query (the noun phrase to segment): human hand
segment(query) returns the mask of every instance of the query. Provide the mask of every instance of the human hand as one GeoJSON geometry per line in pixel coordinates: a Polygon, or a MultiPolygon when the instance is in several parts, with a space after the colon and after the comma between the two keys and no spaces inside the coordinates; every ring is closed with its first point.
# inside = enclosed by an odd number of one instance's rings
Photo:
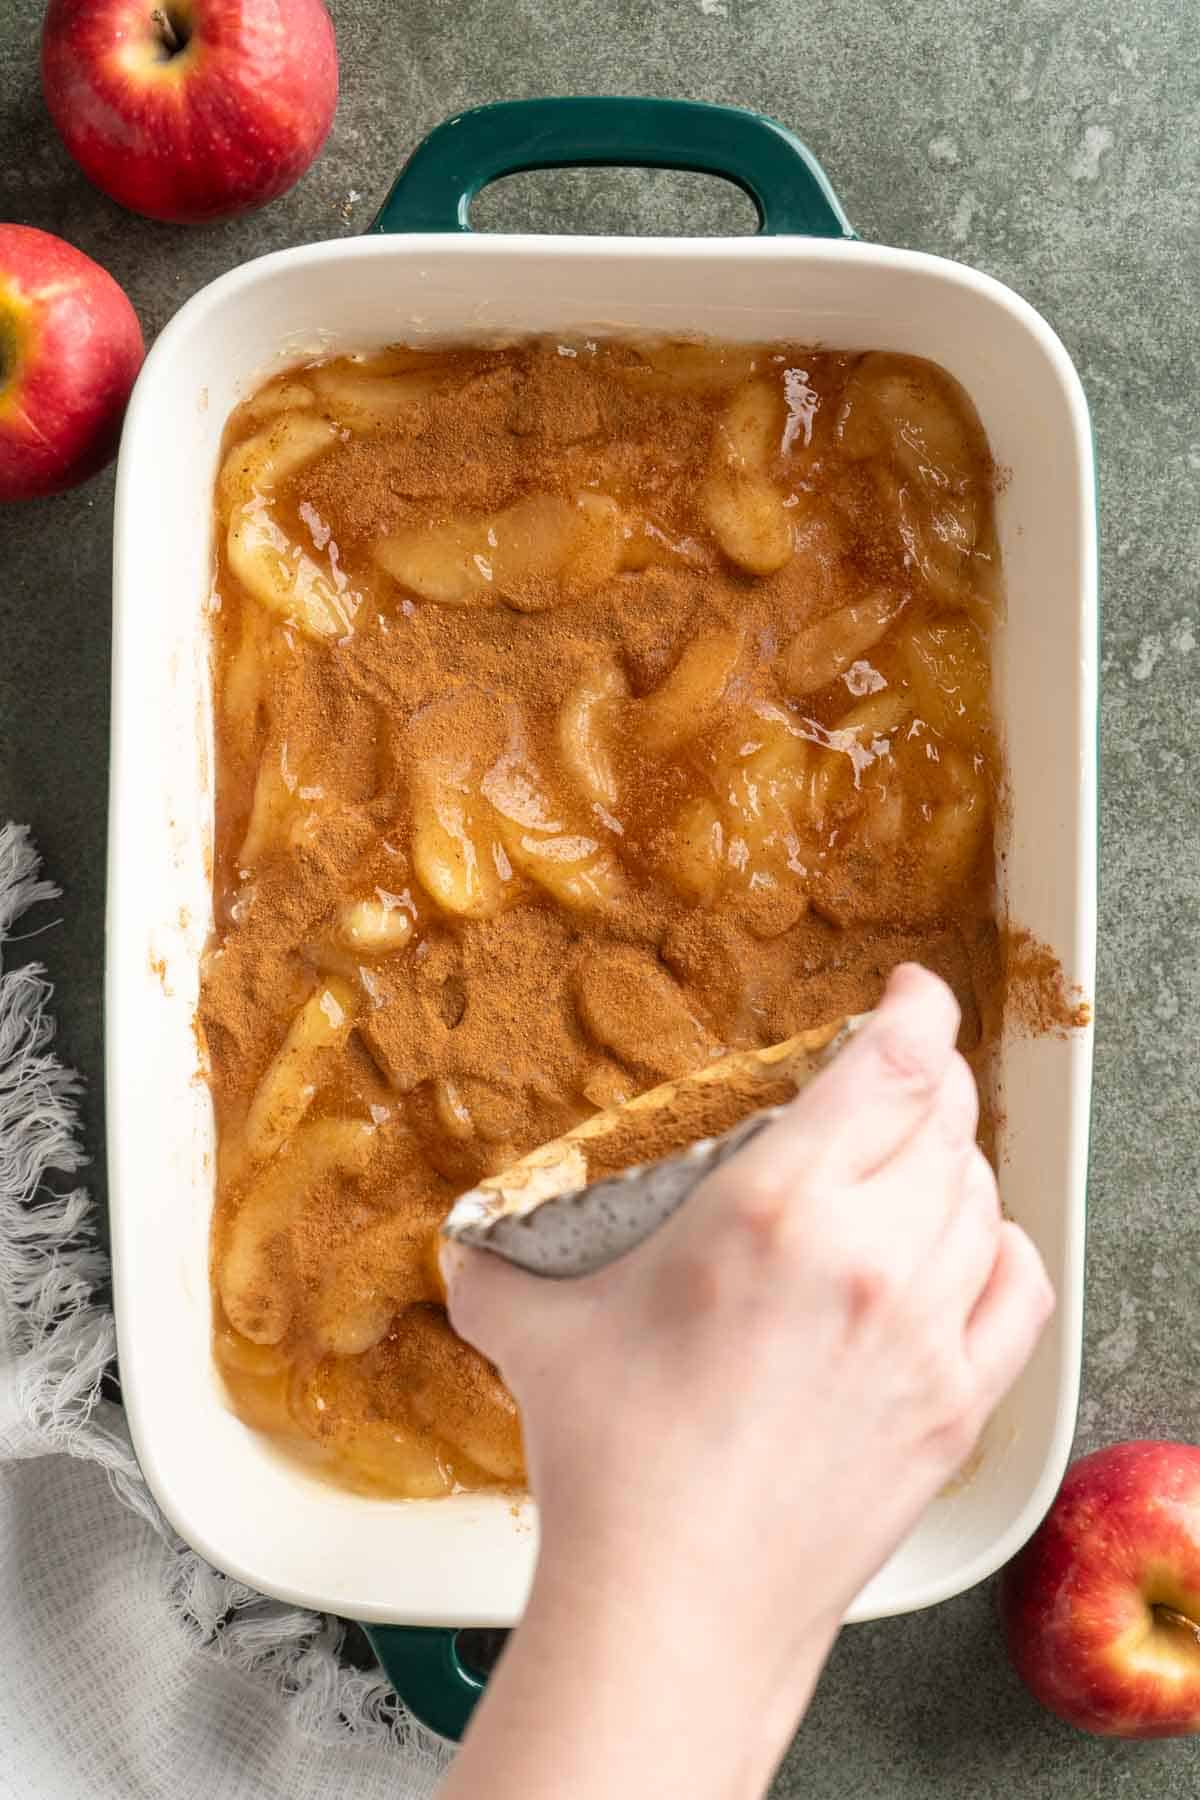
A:
{"type": "Polygon", "coordinates": [[[543,1541],[537,1588],[583,1583],[596,1604],[614,1587],[702,1633],[708,1616],[725,1664],[750,1672],[759,1707],[800,1703],[846,1607],[970,1451],[988,1414],[1021,1370],[1054,1304],[1042,1263],[1026,1234],[1001,1218],[993,1173],[976,1145],[977,1096],[970,1070],[954,1048],[959,1011],[946,986],[910,965],[894,973],[882,1004],[848,1047],[770,1128],[710,1177],[659,1232],[628,1256],[586,1279],[550,1284],[479,1251],[447,1256],[451,1317],[457,1329],[497,1363],[521,1407],[532,1488],[539,1501],[543,1541]]]}

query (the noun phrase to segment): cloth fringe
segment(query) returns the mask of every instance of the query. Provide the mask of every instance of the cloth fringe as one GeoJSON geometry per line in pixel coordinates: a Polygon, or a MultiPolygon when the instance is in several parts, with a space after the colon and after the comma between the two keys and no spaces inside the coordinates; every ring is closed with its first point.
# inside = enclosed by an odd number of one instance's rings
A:
{"type": "Polygon", "coordinates": [[[264,1683],[284,1701],[295,1725],[320,1743],[391,1743],[412,1772],[434,1775],[447,1765],[447,1748],[403,1709],[384,1676],[343,1666],[339,1653],[345,1632],[341,1622],[271,1600],[212,1568],[174,1534],[148,1492],[136,1462],[120,1407],[102,1399],[102,1381],[115,1356],[115,1321],[103,1297],[109,1265],[96,1240],[94,1215],[86,1189],[65,1184],[86,1162],[79,1139],[77,1107],[83,1084],[52,1052],[51,983],[38,963],[3,973],[3,950],[15,924],[30,907],[58,897],[61,890],[39,876],[40,862],[26,826],[0,826],[0,1351],[14,1373],[15,1419],[0,1419],[0,1458],[63,1453],[102,1464],[118,1497],[151,1525],[164,1544],[164,1600],[196,1645],[264,1683]]]}

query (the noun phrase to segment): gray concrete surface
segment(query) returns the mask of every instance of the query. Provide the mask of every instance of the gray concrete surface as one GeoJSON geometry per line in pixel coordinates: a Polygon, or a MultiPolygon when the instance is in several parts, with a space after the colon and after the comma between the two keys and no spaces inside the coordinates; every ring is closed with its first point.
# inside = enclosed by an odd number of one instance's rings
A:
{"type": "MultiPolygon", "coordinates": [[[[1191,9],[1165,0],[1010,0],[827,0],[818,8],[783,0],[480,0],[335,0],[344,96],[327,153],[295,192],[260,215],[197,233],[134,220],[89,189],[62,151],[42,111],[36,76],[39,0],[0,0],[0,216],[58,231],[103,261],[129,289],[150,334],[210,278],[258,252],[363,228],[413,143],[447,112],[489,99],[547,92],[618,91],[677,94],[751,105],[784,119],[816,149],[861,234],[966,260],[1013,284],[1055,323],[1078,362],[1095,412],[1104,499],[1103,893],[1085,1388],[1079,1448],[1134,1434],[1200,1438],[1196,1297],[1199,1151],[1194,1126],[1200,877],[1192,682],[1200,668],[1200,465],[1195,298],[1200,274],[1200,71],[1191,9]]],[[[779,1799],[1082,1800],[1091,1795],[1192,1796],[1200,1782],[1193,1742],[1138,1746],[1089,1742],[1039,1713],[1005,1666],[986,1588],[928,1614],[845,1632],[775,1788],[779,1799]]],[[[89,1141],[101,1147],[101,984],[111,475],[73,497],[0,513],[0,815],[29,820],[65,893],[60,924],[36,943],[58,982],[63,1050],[90,1079],[89,1141]]],[[[578,175],[528,178],[489,195],[479,214],[490,226],[576,230],[739,230],[748,224],[744,203],[701,178],[578,175]]]]}

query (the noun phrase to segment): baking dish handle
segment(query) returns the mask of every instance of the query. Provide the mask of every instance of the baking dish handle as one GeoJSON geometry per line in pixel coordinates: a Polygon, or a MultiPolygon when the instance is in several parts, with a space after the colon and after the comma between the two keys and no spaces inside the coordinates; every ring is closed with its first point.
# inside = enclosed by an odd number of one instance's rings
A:
{"type": "Polygon", "coordinates": [[[483,1691],[486,1679],[465,1665],[457,1653],[457,1630],[364,1624],[363,1629],[383,1669],[405,1706],[419,1721],[443,1737],[458,1742],[483,1691]]]}
{"type": "Polygon", "coordinates": [[[504,176],[543,168],[633,166],[706,173],[730,181],[749,195],[759,215],[760,234],[848,238],[854,234],[820,165],[801,141],[775,120],[740,108],[654,97],[572,96],[500,102],[465,111],[441,123],[416,147],[370,230],[377,232],[467,232],[471,203],[484,186],[504,176]]]}

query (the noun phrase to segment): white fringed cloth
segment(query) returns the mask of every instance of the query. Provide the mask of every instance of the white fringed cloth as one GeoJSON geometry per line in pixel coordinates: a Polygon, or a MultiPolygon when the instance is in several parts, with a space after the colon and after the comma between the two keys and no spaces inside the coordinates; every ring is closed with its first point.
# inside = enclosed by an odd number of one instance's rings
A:
{"type": "Polygon", "coordinates": [[[52,1054],[51,988],[40,964],[5,968],[21,916],[59,894],[44,880],[26,828],[0,825],[0,1796],[34,1800],[417,1800],[432,1795],[445,1764],[445,1748],[398,1708],[383,1677],[342,1665],[339,1622],[271,1601],[218,1573],[182,1544],[162,1518],[141,1479],[119,1406],[101,1396],[102,1378],[114,1357],[114,1328],[88,1194],[72,1182],[83,1162],[77,1131],[78,1080],[52,1054]]]}

